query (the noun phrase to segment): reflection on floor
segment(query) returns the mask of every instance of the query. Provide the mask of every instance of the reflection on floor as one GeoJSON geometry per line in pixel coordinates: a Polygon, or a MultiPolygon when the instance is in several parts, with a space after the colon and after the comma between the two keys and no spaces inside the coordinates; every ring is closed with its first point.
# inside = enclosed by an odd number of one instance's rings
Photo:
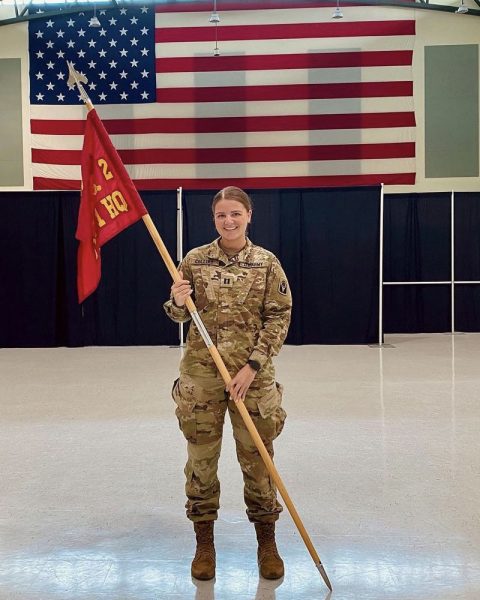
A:
{"type": "MultiPolygon", "coordinates": [[[[172,348],[0,349],[1,409],[0,434],[0,600],[298,600],[330,597],[287,511],[278,524],[278,543],[286,564],[285,579],[273,583],[258,578],[254,530],[244,515],[241,478],[227,422],[221,462],[222,510],[216,525],[217,573],[215,582],[193,582],[189,573],[194,541],[192,527],[183,514],[183,472],[185,446],[174,417],[170,389],[177,370],[179,351],[172,348]]],[[[480,596],[480,334],[456,335],[387,336],[392,348],[307,346],[285,347],[277,360],[278,379],[285,385],[284,405],[290,417],[276,447],[276,465],[335,587],[331,600],[478,600],[480,596]]]]}

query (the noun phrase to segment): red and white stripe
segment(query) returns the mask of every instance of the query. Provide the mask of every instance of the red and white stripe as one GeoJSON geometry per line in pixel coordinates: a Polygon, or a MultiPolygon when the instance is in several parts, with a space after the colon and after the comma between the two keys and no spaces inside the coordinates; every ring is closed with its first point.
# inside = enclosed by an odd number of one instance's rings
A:
{"type": "MultiPolygon", "coordinates": [[[[415,120],[413,102],[412,56],[416,24],[409,9],[358,5],[344,7],[344,20],[331,21],[332,7],[320,7],[301,1],[289,9],[284,2],[229,3],[222,9],[217,38],[221,56],[213,57],[215,27],[208,22],[212,4],[156,5],[157,103],[131,106],[105,105],[96,108],[138,189],[215,189],[230,183],[249,188],[337,186],[385,184],[412,184],[415,180],[415,120]]],[[[35,189],[80,189],[80,161],[85,115],[83,106],[31,106],[32,158],[35,189]]]]}

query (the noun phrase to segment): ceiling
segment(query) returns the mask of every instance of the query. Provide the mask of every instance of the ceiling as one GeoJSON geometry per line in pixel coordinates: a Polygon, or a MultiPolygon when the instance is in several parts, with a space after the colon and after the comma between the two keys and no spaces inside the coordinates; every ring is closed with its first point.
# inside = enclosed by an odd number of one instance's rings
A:
{"type": "MultiPolygon", "coordinates": [[[[26,1],[18,0],[0,0],[0,26],[41,18],[48,14],[52,15],[77,13],[94,6],[109,8],[140,3],[133,0],[83,0],[45,1],[33,0],[26,1]]],[[[447,12],[452,14],[465,13],[461,16],[480,16],[480,0],[436,0],[432,2],[428,0],[366,0],[341,0],[340,5],[368,4],[373,5],[390,6],[447,12]]],[[[158,0],[154,2],[148,0],[142,4],[178,3],[180,7],[183,0],[158,0]]],[[[215,7],[221,13],[221,1],[212,0],[212,11],[215,7]]],[[[204,10],[205,0],[189,0],[189,4],[201,3],[204,10]]],[[[325,6],[325,2],[319,0],[318,5],[325,6]]],[[[332,7],[336,2],[332,1],[332,7]]],[[[313,0],[311,4],[316,5],[313,0]]],[[[228,0],[224,2],[228,5],[228,0]]],[[[248,0],[244,3],[248,5],[248,0]]]]}

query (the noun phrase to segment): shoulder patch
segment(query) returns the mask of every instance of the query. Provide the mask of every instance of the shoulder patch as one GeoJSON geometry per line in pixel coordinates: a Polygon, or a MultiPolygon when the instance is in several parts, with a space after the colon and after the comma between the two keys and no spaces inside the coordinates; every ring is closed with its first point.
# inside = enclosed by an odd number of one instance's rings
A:
{"type": "Polygon", "coordinates": [[[278,288],[278,292],[281,294],[286,296],[288,291],[288,284],[286,280],[284,279],[282,279],[279,284],[278,288]]]}

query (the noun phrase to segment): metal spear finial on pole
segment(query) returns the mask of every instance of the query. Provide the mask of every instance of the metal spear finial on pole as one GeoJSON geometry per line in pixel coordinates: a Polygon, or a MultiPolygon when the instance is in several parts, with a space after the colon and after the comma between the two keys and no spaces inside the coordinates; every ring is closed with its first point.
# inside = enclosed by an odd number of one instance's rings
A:
{"type": "Polygon", "coordinates": [[[67,61],[67,65],[69,70],[69,77],[67,81],[67,85],[72,88],[76,85],[80,93],[80,97],[87,107],[89,111],[93,109],[93,105],[89,97],[82,84],[84,83],[87,84],[88,80],[85,75],[80,73],[75,70],[72,62],[67,61]]]}
{"type": "MultiPolygon", "coordinates": [[[[238,400],[235,405],[261,456],[270,475],[274,481],[281,496],[324,582],[331,592],[332,586],[320,559],[293,503],[273,462],[242,400],[238,400]]],[[[188,297],[185,303],[193,321],[202,337],[217,368],[226,384],[230,383],[231,377],[219,352],[210,337],[191,297],[188,297]]],[[[182,280],[172,259],[148,212],[142,218],[174,282],[182,280]]],[[[87,83],[87,78],[73,69],[73,64],[67,62],[70,75],[68,81],[68,85],[76,85],[80,92],[81,97],[90,112],[94,107],[83,87],[82,83],[87,83]]]]}

